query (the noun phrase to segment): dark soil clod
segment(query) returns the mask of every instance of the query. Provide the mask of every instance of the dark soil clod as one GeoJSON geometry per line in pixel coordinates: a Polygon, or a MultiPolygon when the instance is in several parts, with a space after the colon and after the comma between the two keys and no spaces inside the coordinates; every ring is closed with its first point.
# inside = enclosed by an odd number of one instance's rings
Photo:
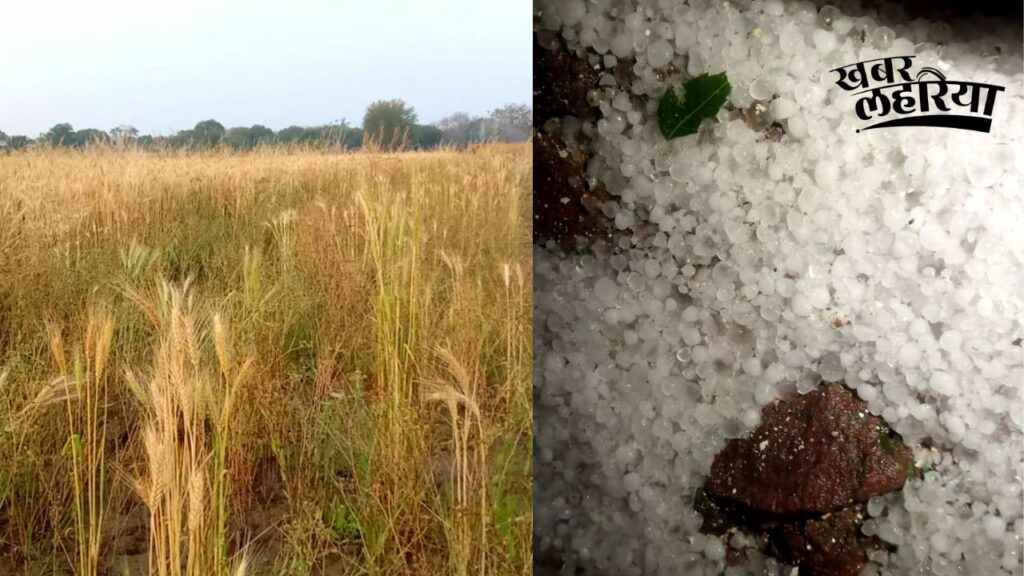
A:
{"type": "MultiPolygon", "coordinates": [[[[867,411],[867,405],[842,384],[830,383],[802,396],[773,403],[764,409],[761,424],[748,438],[733,440],[716,457],[704,489],[710,504],[702,504],[702,509],[725,513],[734,523],[757,532],[766,532],[770,540],[769,552],[785,562],[801,566],[801,573],[813,576],[855,576],[866,562],[867,541],[859,531],[863,518],[862,508],[869,498],[901,489],[912,469],[913,456],[900,437],[880,419],[867,411]]],[[[722,519],[712,520],[711,532],[721,531],[722,519]]]]}

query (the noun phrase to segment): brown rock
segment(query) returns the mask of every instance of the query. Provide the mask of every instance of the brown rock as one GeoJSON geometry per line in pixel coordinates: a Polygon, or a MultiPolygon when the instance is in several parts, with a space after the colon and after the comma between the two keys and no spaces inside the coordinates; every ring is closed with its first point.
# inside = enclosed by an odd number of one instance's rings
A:
{"type": "Polygon", "coordinates": [[[865,501],[872,497],[897,490],[904,484],[912,461],[911,452],[899,441],[895,440],[882,421],[868,412],[865,404],[841,384],[831,382],[811,392],[787,401],[778,401],[764,409],[761,424],[748,439],[733,440],[716,456],[705,489],[710,497],[725,500],[759,514],[784,515],[822,514],[837,511],[865,501]]]}
{"type": "Polygon", "coordinates": [[[715,457],[709,478],[695,503],[708,525],[701,530],[716,534],[730,529],[730,523],[768,535],[768,553],[789,564],[798,565],[806,576],[856,576],[867,562],[866,547],[871,543],[860,533],[863,505],[869,498],[901,489],[913,464],[911,452],[883,421],[867,412],[866,405],[841,384],[830,383],[800,397],[776,402],[763,409],[761,425],[746,439],[733,440],[715,457]]]}
{"type": "Polygon", "coordinates": [[[819,576],[857,576],[868,561],[860,528],[864,518],[858,506],[804,522],[793,522],[784,524],[770,534],[774,555],[788,563],[800,566],[800,575],[819,576]]]}

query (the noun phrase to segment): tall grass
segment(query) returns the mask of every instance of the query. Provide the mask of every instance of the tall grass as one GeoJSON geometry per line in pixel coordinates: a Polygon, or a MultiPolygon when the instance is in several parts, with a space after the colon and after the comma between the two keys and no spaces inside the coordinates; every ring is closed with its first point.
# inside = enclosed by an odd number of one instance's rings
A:
{"type": "Polygon", "coordinates": [[[68,438],[64,451],[70,455],[73,490],[72,503],[76,549],[75,566],[77,574],[92,576],[98,573],[103,523],[107,502],[106,446],[108,391],[106,373],[106,366],[111,348],[114,329],[114,319],[106,308],[95,308],[88,312],[83,338],[72,354],[72,365],[69,366],[61,327],[47,322],[46,329],[59,375],[36,399],[34,408],[42,407],[44,398],[63,397],[66,409],[68,438]]]}
{"type": "Polygon", "coordinates": [[[17,447],[18,458],[0,462],[0,551],[32,570],[168,575],[221,574],[528,574],[530,569],[530,147],[498,144],[461,152],[347,153],[266,147],[250,152],[155,153],[119,148],[26,150],[0,158],[0,420],[9,423],[0,435],[0,446],[17,447]],[[142,550],[120,534],[136,523],[146,526],[142,550]],[[63,341],[66,329],[81,325],[82,336],[63,341]]]}
{"type": "Polygon", "coordinates": [[[227,330],[219,316],[213,316],[213,341],[217,362],[215,371],[204,365],[202,348],[204,337],[197,323],[187,280],[181,287],[161,284],[158,301],[152,302],[132,290],[127,295],[150,314],[158,335],[153,365],[148,374],[140,378],[129,368],[125,380],[141,408],[146,465],[144,475],[127,478],[148,509],[151,525],[149,553],[149,573],[161,576],[223,575],[229,573],[227,524],[229,489],[226,453],[230,440],[229,430],[238,390],[244,384],[251,360],[236,365],[232,357],[227,330]]]}

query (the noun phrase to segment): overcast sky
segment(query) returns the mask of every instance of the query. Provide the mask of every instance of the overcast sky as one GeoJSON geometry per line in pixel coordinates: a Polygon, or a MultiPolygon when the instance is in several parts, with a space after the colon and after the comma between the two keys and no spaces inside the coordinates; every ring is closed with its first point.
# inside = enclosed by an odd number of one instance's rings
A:
{"type": "Polygon", "coordinates": [[[481,115],[507,102],[531,102],[531,2],[527,0],[279,0],[13,0],[4,4],[0,27],[0,131],[35,136],[62,121],[79,128],[109,129],[120,124],[132,124],[144,133],[170,134],[211,117],[228,126],[263,124],[276,130],[291,125],[318,125],[344,118],[358,126],[367,105],[377,99],[402,98],[415,107],[421,122],[432,122],[458,110],[481,115]]]}

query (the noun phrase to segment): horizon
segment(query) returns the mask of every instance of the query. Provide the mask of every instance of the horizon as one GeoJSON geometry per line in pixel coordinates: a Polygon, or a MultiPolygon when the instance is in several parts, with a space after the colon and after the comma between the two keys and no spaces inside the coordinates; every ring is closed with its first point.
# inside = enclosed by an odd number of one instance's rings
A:
{"type": "MultiPolygon", "coordinates": [[[[10,137],[23,136],[35,140],[46,136],[49,130],[61,124],[69,124],[75,131],[88,130],[99,130],[109,134],[112,130],[121,126],[132,126],[139,130],[139,136],[151,136],[155,138],[170,138],[184,131],[194,129],[198,123],[212,120],[219,122],[227,131],[236,128],[251,128],[255,126],[263,126],[270,129],[276,133],[292,127],[311,128],[340,125],[340,119],[330,122],[307,124],[289,124],[278,127],[271,126],[258,122],[251,124],[235,125],[222,122],[216,118],[202,118],[191,124],[168,132],[147,132],[129,123],[125,123],[109,127],[79,125],[70,121],[58,122],[37,133],[33,134],[7,131],[0,125],[0,131],[10,137]]],[[[515,104],[522,104],[532,108],[532,102],[508,102],[476,114],[466,112],[474,118],[488,118],[491,112],[506,105],[515,104]]],[[[467,111],[463,110],[457,110],[433,120],[425,121],[420,117],[417,122],[418,125],[433,125],[457,113],[467,111]]],[[[347,129],[362,129],[362,115],[357,122],[345,118],[347,129]]],[[[415,109],[413,104],[407,101],[405,103],[415,109]]]]}
{"type": "Polygon", "coordinates": [[[479,4],[457,0],[438,6],[425,6],[406,0],[387,7],[321,0],[299,0],[283,10],[267,0],[222,0],[208,5],[196,0],[138,5],[127,0],[102,0],[87,7],[67,0],[53,0],[14,6],[6,19],[7,44],[25,48],[0,55],[5,89],[0,92],[0,132],[36,138],[57,124],[70,123],[76,130],[97,129],[107,132],[119,125],[133,125],[142,135],[169,136],[212,118],[227,128],[262,125],[276,131],[292,126],[324,126],[345,119],[350,126],[361,126],[366,107],[376,100],[401,99],[414,108],[421,124],[431,124],[460,111],[479,117],[510,103],[532,104],[532,46],[521,30],[531,25],[531,4],[495,3],[479,4]],[[39,29],[47,31],[41,43],[39,29]]]}

